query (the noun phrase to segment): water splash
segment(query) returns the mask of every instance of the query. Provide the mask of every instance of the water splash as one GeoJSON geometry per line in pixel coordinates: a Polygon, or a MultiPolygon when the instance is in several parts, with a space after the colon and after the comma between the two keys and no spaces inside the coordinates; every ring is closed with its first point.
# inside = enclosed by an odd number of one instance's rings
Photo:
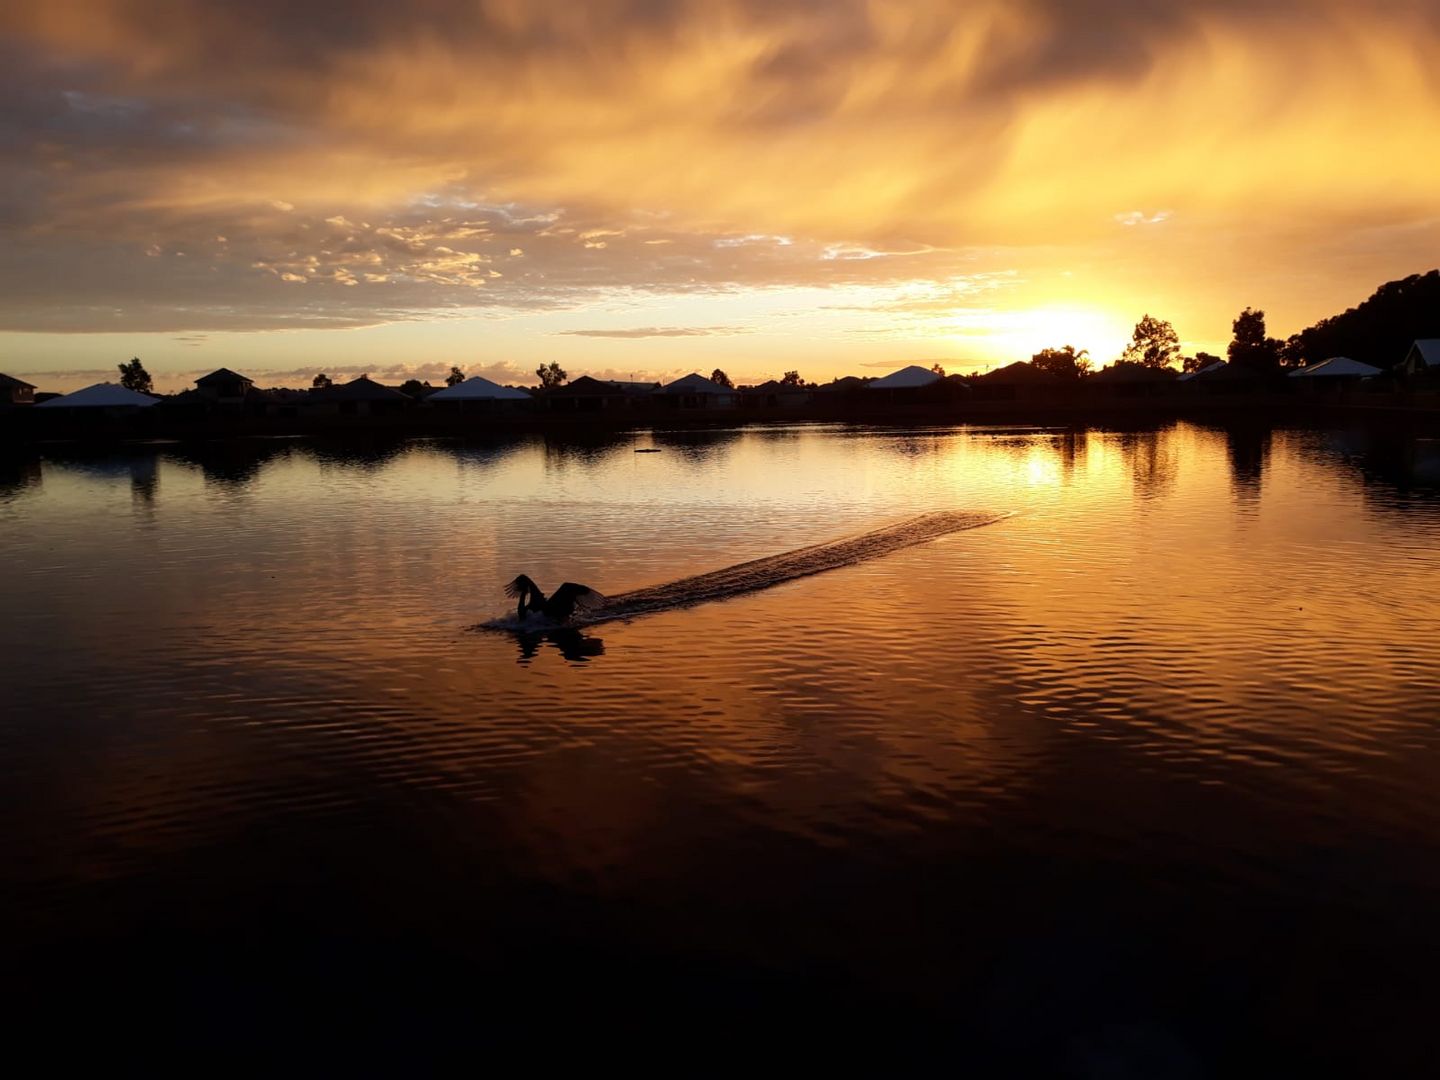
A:
{"type": "MultiPolygon", "coordinates": [[[[590,626],[739,596],[819,573],[851,566],[969,529],[987,525],[1009,517],[1009,513],[944,511],[928,513],[857,535],[804,547],[671,582],[609,597],[601,608],[568,620],[564,625],[572,627],[590,626]]],[[[556,625],[536,614],[520,620],[513,614],[474,625],[473,630],[530,630],[556,625]]]]}

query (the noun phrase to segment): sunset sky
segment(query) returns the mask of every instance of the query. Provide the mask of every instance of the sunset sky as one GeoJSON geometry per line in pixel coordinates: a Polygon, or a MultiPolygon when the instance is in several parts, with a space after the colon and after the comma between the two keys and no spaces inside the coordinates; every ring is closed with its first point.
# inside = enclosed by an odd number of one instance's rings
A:
{"type": "Polygon", "coordinates": [[[1282,337],[1361,300],[1383,281],[1440,266],[1440,3],[1435,0],[903,0],[334,0],[8,0],[0,17],[0,369],[57,390],[115,377],[115,363],[138,354],[165,390],[223,364],[270,384],[302,385],[315,371],[440,379],[451,364],[507,382],[532,382],[536,364],[557,359],[573,376],[664,377],[721,366],[739,381],[758,381],[794,367],[811,380],[938,361],[957,371],[985,368],[1070,342],[1109,362],[1145,312],[1172,320],[1187,351],[1223,352],[1234,315],[1247,304],[1267,310],[1271,333],[1282,337]]]}

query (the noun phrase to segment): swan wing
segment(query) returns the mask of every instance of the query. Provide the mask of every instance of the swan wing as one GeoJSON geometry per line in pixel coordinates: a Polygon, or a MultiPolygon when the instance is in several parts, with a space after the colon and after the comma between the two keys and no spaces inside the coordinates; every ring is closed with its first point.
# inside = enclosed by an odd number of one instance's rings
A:
{"type": "Polygon", "coordinates": [[[597,591],[587,586],[567,581],[556,590],[553,599],[563,604],[568,603],[573,604],[574,610],[589,613],[604,605],[606,597],[597,591]]]}
{"type": "Polygon", "coordinates": [[[511,598],[517,598],[536,591],[536,587],[528,576],[521,574],[504,586],[505,594],[511,598]]]}

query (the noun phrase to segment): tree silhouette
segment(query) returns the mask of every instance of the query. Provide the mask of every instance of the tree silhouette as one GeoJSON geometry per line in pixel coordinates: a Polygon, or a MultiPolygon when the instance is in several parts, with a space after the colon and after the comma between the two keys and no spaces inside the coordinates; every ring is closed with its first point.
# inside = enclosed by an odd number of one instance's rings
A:
{"type": "Polygon", "coordinates": [[[1370,297],[1347,311],[1324,319],[1292,336],[1284,345],[1284,360],[1289,364],[1313,364],[1335,356],[1344,356],[1385,369],[1392,368],[1403,360],[1413,340],[1440,337],[1440,269],[1382,284],[1370,297]]]}
{"type": "Polygon", "coordinates": [[[1077,379],[1089,373],[1092,367],[1086,350],[1076,351],[1073,346],[1068,344],[1059,349],[1049,348],[1043,349],[1032,356],[1031,364],[1037,370],[1062,378],[1077,379]]]}
{"type": "MultiPolygon", "coordinates": [[[[412,378],[403,382],[399,388],[400,392],[404,393],[412,397],[420,395],[422,391],[429,387],[428,382],[424,383],[417,379],[412,378]]],[[[447,385],[454,385],[454,384],[447,381],[447,385]]]]}
{"type": "Polygon", "coordinates": [[[312,381],[312,388],[317,389],[329,388],[333,384],[331,379],[326,373],[318,373],[312,381]]]}
{"type": "Polygon", "coordinates": [[[1170,322],[1151,317],[1147,312],[1136,325],[1131,341],[1126,347],[1120,359],[1123,363],[1137,363],[1147,367],[1163,369],[1171,366],[1171,361],[1179,351],[1179,338],[1170,322]]]}
{"type": "Polygon", "coordinates": [[[710,380],[718,385],[728,389],[733,389],[734,384],[730,377],[721,369],[717,368],[711,373],[710,380]]]}
{"type": "Polygon", "coordinates": [[[779,381],[781,385],[792,386],[799,386],[803,385],[799,373],[795,369],[784,373],[779,381]]]}
{"type": "Polygon", "coordinates": [[[1280,365],[1282,342],[1267,336],[1264,311],[1247,307],[1232,323],[1234,337],[1227,350],[1227,357],[1230,363],[1259,371],[1272,371],[1280,365]]]}
{"type": "Polygon", "coordinates": [[[567,374],[557,363],[553,361],[548,364],[542,364],[535,371],[540,380],[541,388],[546,391],[553,390],[564,384],[569,379],[567,374]]]}
{"type": "Polygon", "coordinates": [[[135,357],[127,363],[118,364],[121,385],[127,389],[147,394],[151,392],[153,383],[151,376],[145,369],[139,358],[135,357]]]}
{"type": "Polygon", "coordinates": [[[450,370],[445,379],[446,386],[454,386],[464,381],[466,377],[461,369],[457,366],[451,366],[450,370]]]}
{"type": "Polygon", "coordinates": [[[1182,358],[1182,371],[1188,373],[1201,370],[1219,361],[1220,357],[1201,351],[1192,356],[1182,358]]]}

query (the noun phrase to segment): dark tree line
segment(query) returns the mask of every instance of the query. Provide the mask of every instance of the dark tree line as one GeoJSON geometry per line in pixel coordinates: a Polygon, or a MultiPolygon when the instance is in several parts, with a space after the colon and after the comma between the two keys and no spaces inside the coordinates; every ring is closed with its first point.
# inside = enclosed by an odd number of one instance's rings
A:
{"type": "Polygon", "coordinates": [[[1415,339],[1440,337],[1440,269],[1383,284],[1365,301],[1341,314],[1327,318],[1290,337],[1283,345],[1284,362],[1292,365],[1316,363],[1335,356],[1344,356],[1388,370],[1403,359],[1415,339]]]}

